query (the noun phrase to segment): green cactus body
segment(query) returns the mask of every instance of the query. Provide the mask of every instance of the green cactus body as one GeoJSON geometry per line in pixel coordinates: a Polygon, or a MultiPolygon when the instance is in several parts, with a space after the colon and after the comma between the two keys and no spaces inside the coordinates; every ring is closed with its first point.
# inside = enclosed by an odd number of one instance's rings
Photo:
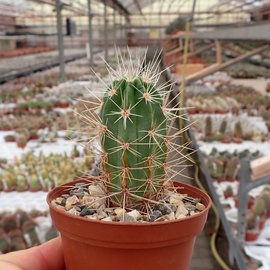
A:
{"type": "Polygon", "coordinates": [[[263,214],[266,208],[266,204],[264,200],[262,198],[258,198],[255,202],[253,209],[253,211],[254,215],[259,216],[263,214]]]}
{"type": "Polygon", "coordinates": [[[235,125],[234,136],[237,138],[242,138],[243,136],[243,134],[241,122],[237,122],[235,125]]]}
{"type": "Polygon", "coordinates": [[[210,116],[209,115],[206,119],[205,132],[205,137],[207,138],[211,138],[212,136],[212,120],[210,116]]]}
{"type": "Polygon", "coordinates": [[[136,202],[139,197],[153,198],[162,185],[165,175],[164,167],[167,155],[166,137],[167,129],[167,119],[162,110],[163,103],[159,93],[153,84],[145,82],[140,76],[136,76],[131,82],[124,78],[121,80],[115,80],[105,94],[100,114],[101,122],[104,127],[101,138],[101,144],[104,150],[103,161],[103,169],[107,175],[107,187],[110,192],[119,193],[114,197],[114,201],[119,204],[125,201],[126,205],[136,202]]]}
{"type": "Polygon", "coordinates": [[[227,121],[228,120],[224,119],[223,120],[221,123],[219,131],[221,134],[225,134],[227,127],[227,121]]]}

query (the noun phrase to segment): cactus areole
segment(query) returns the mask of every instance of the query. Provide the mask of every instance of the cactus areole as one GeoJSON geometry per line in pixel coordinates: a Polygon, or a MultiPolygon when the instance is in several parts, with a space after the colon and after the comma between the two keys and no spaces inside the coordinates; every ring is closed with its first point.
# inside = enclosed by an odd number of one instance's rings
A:
{"type": "Polygon", "coordinates": [[[152,83],[146,82],[139,75],[130,80],[124,78],[120,80],[114,80],[104,96],[103,104],[100,113],[102,127],[101,142],[103,150],[103,156],[102,167],[105,174],[107,187],[109,191],[116,194],[112,199],[117,204],[133,205],[145,198],[154,199],[162,187],[165,176],[165,166],[167,155],[166,137],[167,131],[167,119],[164,113],[162,99],[158,91],[152,83]]]}

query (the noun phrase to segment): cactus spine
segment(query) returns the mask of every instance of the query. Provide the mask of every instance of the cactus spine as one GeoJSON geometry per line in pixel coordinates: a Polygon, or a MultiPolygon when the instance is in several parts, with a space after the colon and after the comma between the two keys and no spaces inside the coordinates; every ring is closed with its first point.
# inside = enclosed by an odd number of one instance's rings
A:
{"type": "Polygon", "coordinates": [[[100,114],[101,122],[104,128],[101,137],[101,144],[104,150],[103,157],[103,170],[107,176],[107,187],[109,191],[118,194],[113,198],[116,203],[124,203],[127,205],[131,205],[139,201],[138,198],[144,197],[152,199],[156,197],[161,187],[165,177],[165,166],[167,154],[166,138],[167,130],[167,119],[163,111],[163,101],[158,91],[153,83],[146,82],[141,75],[137,75],[130,80],[125,77],[119,80],[114,80],[104,96],[103,103],[100,114]]]}

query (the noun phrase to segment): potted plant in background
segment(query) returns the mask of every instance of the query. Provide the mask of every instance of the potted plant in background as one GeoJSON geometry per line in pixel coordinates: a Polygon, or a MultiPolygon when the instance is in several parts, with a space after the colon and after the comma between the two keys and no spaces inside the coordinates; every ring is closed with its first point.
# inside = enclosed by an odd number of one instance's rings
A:
{"type": "MultiPolygon", "coordinates": [[[[81,117],[88,120],[90,125],[99,130],[100,143],[102,150],[99,176],[91,176],[86,179],[79,179],[56,188],[49,192],[47,199],[54,224],[61,234],[65,261],[67,269],[91,269],[100,270],[129,269],[182,270],[189,269],[195,238],[203,229],[211,203],[209,196],[200,190],[184,183],[173,181],[176,174],[175,165],[181,165],[186,157],[175,158],[172,162],[168,160],[168,152],[181,151],[185,146],[175,145],[174,138],[184,131],[178,131],[172,136],[168,134],[178,116],[174,113],[177,109],[171,109],[167,107],[169,101],[161,99],[165,94],[162,89],[158,89],[156,84],[160,75],[152,71],[158,70],[157,59],[143,67],[145,59],[137,66],[132,62],[127,66],[120,67],[119,71],[109,74],[114,78],[107,88],[103,99],[98,106],[95,102],[81,117]],[[94,113],[100,108],[99,114],[94,113]]],[[[118,63],[122,61],[122,57],[118,57],[118,63]]]]}

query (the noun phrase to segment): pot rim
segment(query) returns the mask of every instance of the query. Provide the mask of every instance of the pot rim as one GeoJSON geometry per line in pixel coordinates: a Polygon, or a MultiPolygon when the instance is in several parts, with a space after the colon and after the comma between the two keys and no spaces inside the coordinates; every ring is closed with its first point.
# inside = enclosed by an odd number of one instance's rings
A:
{"type": "Polygon", "coordinates": [[[173,181],[174,184],[177,183],[177,185],[183,185],[188,189],[192,189],[196,191],[197,192],[204,194],[205,197],[203,198],[208,204],[203,211],[200,212],[192,216],[188,216],[182,219],[178,219],[169,221],[151,222],[124,222],[106,221],[90,219],[87,219],[83,217],[74,215],[66,212],[52,205],[51,201],[51,197],[53,197],[53,194],[59,190],[63,189],[66,186],[72,183],[73,185],[77,182],[83,182],[88,181],[85,179],[78,179],[64,184],[53,189],[48,193],[46,199],[47,203],[49,206],[50,210],[52,209],[59,214],[63,215],[69,218],[86,222],[91,222],[91,223],[104,225],[111,226],[111,225],[116,226],[136,227],[141,226],[145,227],[148,226],[165,226],[174,223],[182,222],[191,220],[199,217],[205,214],[205,212],[208,212],[211,207],[212,203],[212,201],[209,195],[205,192],[198,188],[188,184],[178,181],[173,181]]]}

